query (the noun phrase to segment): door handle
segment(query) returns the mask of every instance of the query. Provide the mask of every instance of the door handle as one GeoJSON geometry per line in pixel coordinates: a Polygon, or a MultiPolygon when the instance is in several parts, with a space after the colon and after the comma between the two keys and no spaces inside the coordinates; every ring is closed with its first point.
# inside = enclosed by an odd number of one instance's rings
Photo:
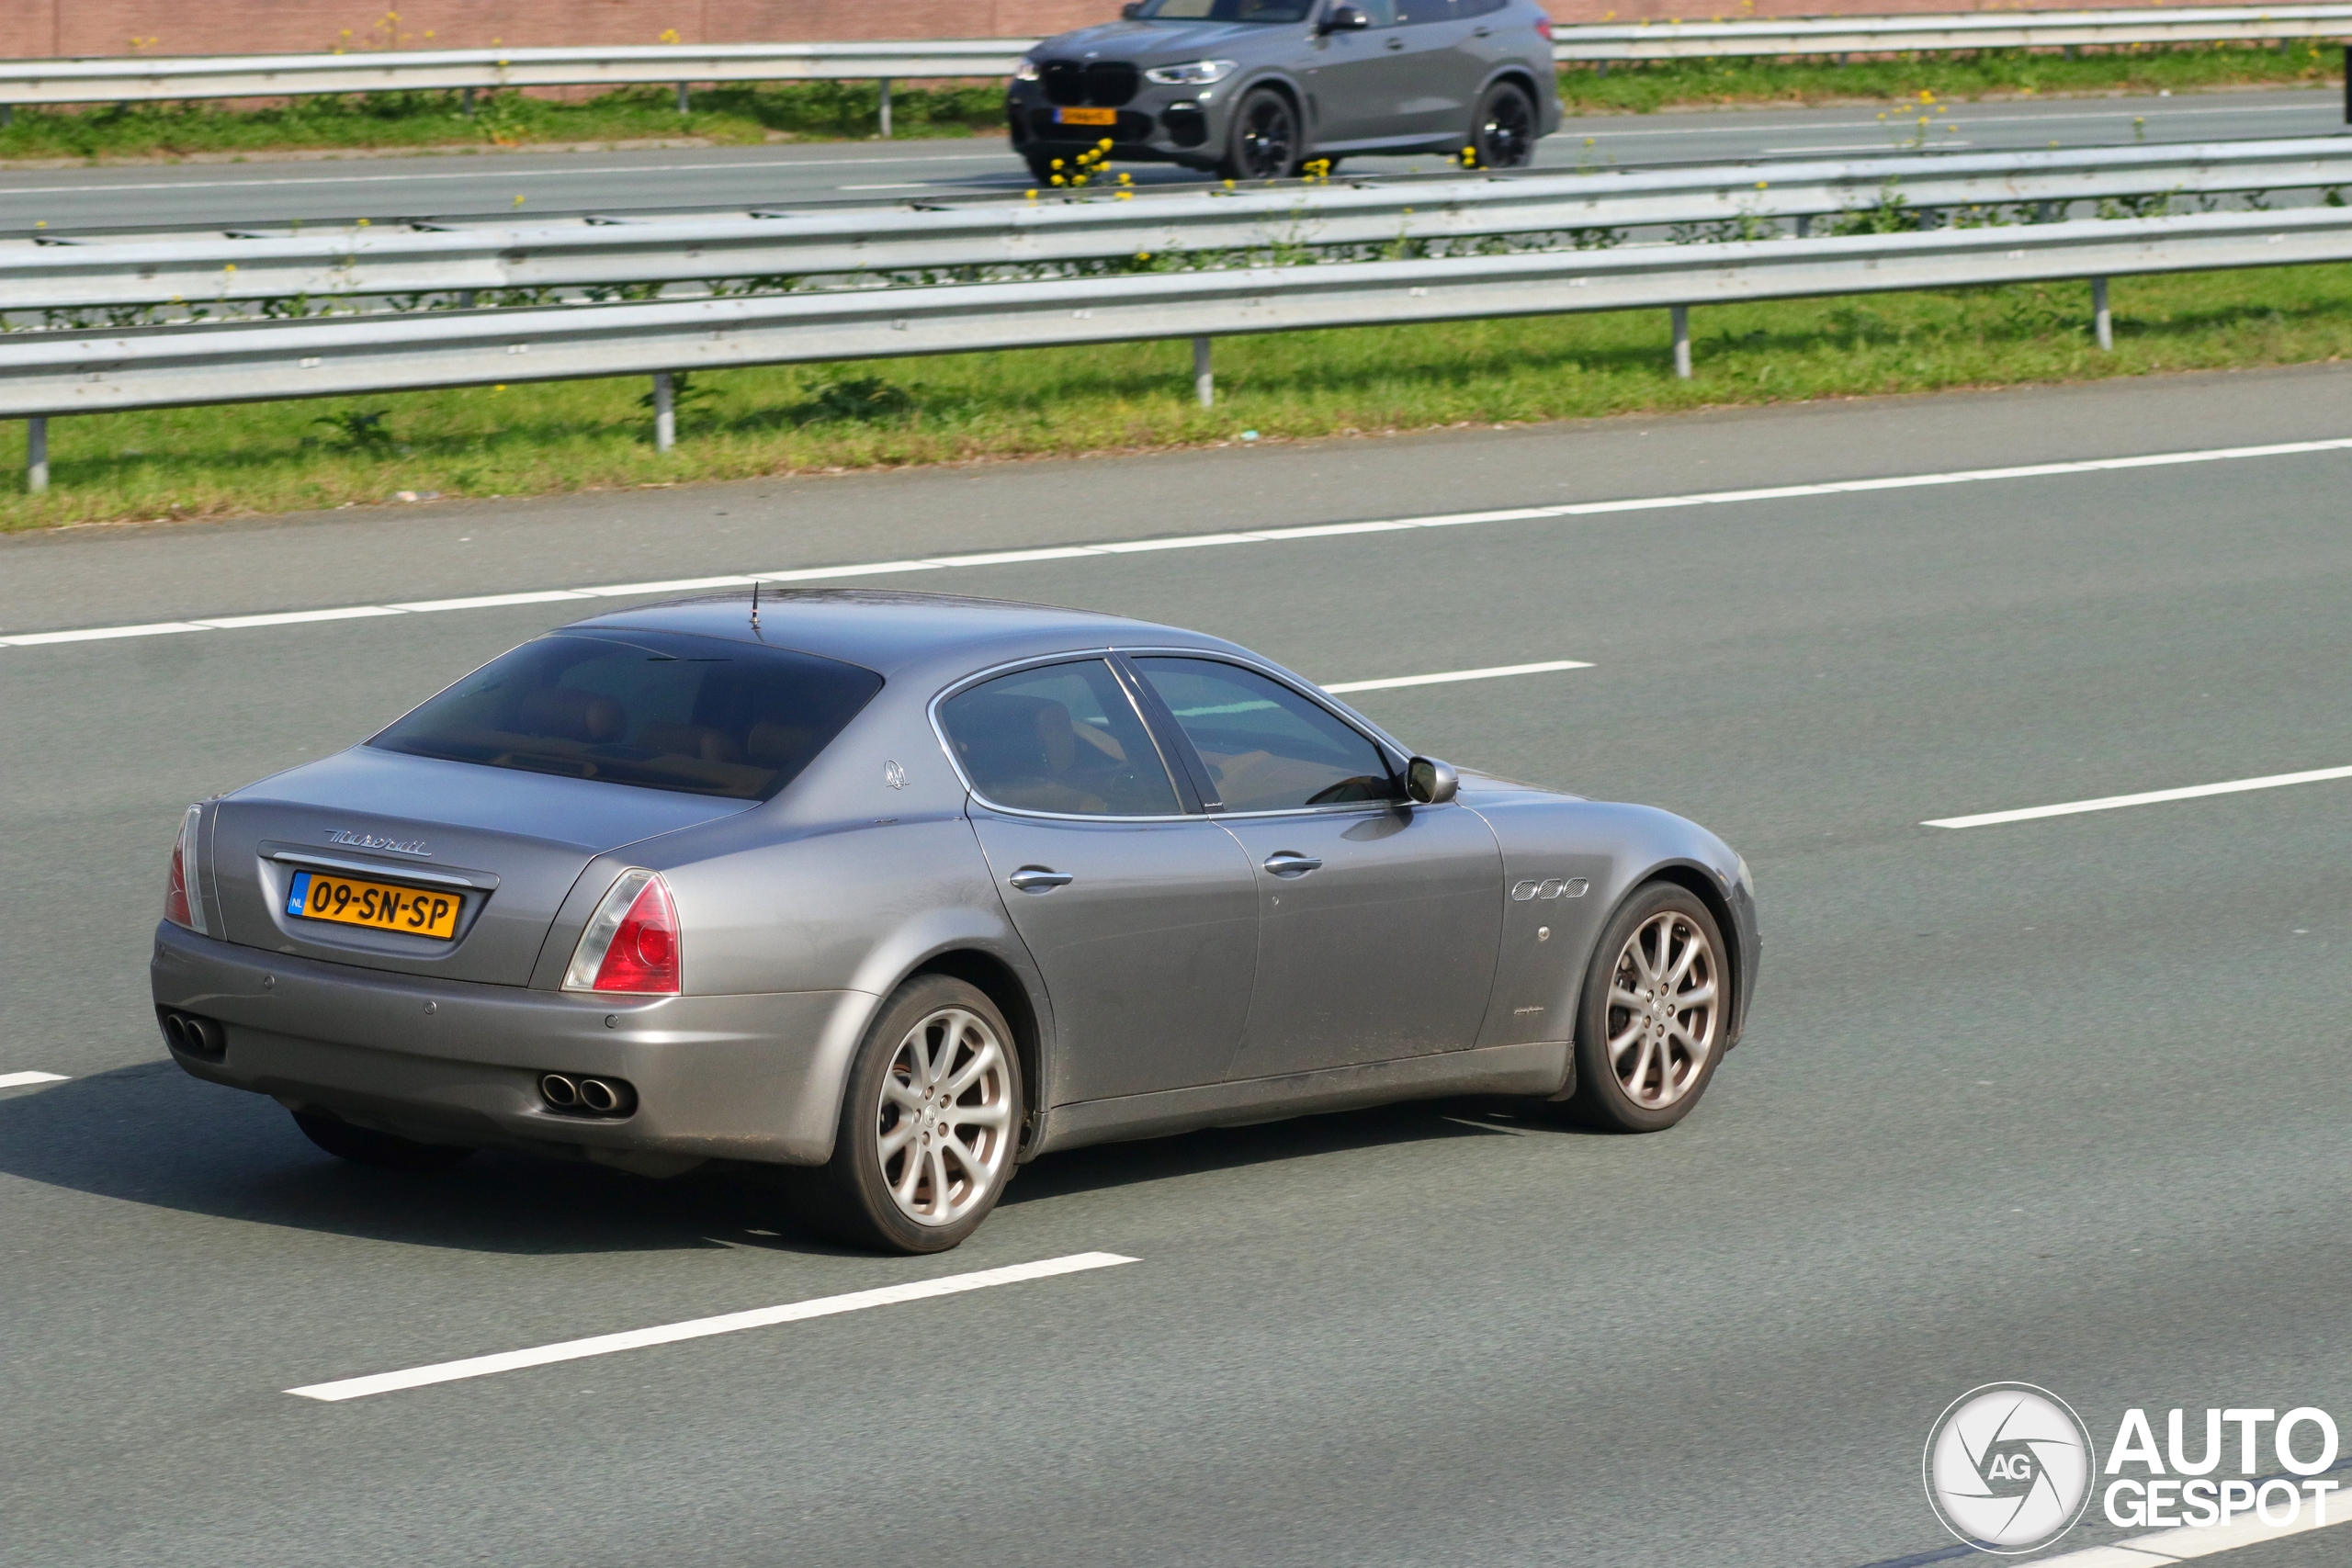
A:
{"type": "Polygon", "coordinates": [[[1071,883],[1075,878],[1069,874],[1059,873],[1045,867],[1026,866],[1013,873],[1009,879],[1010,885],[1017,890],[1033,893],[1043,893],[1071,883]]]}
{"type": "Polygon", "coordinates": [[[1485,26],[1480,26],[1474,28],[1474,37],[1485,39],[1490,35],[1491,29],[1485,26]]]}
{"type": "Polygon", "coordinates": [[[1263,869],[1277,877],[1294,877],[1320,868],[1323,863],[1320,859],[1307,856],[1296,852],[1283,851],[1270,855],[1263,863],[1263,869]]]}
{"type": "Polygon", "coordinates": [[[1400,38],[1392,37],[1386,40],[1385,47],[1390,51],[1401,51],[1405,46],[1405,40],[1400,38]]]}

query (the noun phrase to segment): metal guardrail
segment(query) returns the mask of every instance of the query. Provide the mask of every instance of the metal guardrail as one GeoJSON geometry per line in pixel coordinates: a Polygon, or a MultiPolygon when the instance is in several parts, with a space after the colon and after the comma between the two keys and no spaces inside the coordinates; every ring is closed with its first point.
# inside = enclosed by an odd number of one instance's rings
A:
{"type": "Polygon", "coordinates": [[[2274,141],[1785,161],[1693,167],[1154,195],[816,214],[415,229],[383,227],[175,242],[0,243],[0,311],[215,305],[306,296],[314,303],[370,296],[616,287],[1095,261],[1148,254],[1227,253],[1283,247],[1445,242],[1508,235],[1756,220],[1805,222],[1898,198],[1914,209],[2029,205],[2058,217],[2071,201],[2352,186],[2352,135],[2274,141]]]}
{"type": "MultiPolygon", "coordinates": [[[[783,80],[850,80],[1005,76],[1039,39],[1023,39],[718,45],[666,45],[0,61],[0,107],[367,92],[783,80]]],[[[1566,27],[1555,34],[1555,55],[1560,62],[1612,62],[1733,56],[1805,55],[2352,37],[2352,3],[1811,18],[1566,27]]]]}
{"type": "Polygon", "coordinates": [[[2339,39],[2352,35],[2352,5],[2317,4],[1910,15],[1579,26],[1557,30],[1555,54],[1563,61],[1618,61],[1748,56],[1836,54],[2307,39],[2339,39]]]}
{"type": "Polygon", "coordinates": [[[1678,358],[1687,360],[1686,309],[1709,303],[2093,277],[2141,274],[2352,260],[2352,210],[2324,208],[1995,228],[1296,266],[485,311],[395,315],[91,333],[25,333],[0,340],[0,417],[12,418],[456,386],[664,373],[700,368],[1668,306],[1678,312],[1678,358]]]}

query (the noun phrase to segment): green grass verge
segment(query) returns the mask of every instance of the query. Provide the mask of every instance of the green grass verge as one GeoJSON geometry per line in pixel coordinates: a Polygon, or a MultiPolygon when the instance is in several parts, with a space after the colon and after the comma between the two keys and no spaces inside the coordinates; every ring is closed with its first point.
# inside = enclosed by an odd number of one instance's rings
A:
{"type": "MultiPolygon", "coordinates": [[[[878,91],[872,82],[702,86],[682,117],[669,87],[626,87],[569,103],[506,92],[481,96],[469,118],[454,91],[300,97],[279,108],[241,109],[203,103],[20,109],[0,134],[0,159],[145,159],[295,151],[512,146],[691,137],[717,143],[754,143],[770,138],[859,139],[874,134],[878,91]]],[[[1570,113],[1632,112],[1724,104],[1916,99],[1922,91],[1948,100],[1989,96],[2209,90],[2224,86],[2321,85],[2340,79],[2341,50],[2332,44],[2296,42],[2283,49],[2254,44],[2125,48],[2068,59],[2060,53],[2007,51],[1913,55],[1852,61],[1699,60],[1561,70],[1560,96],[1570,113]]],[[[1002,128],[1002,85],[990,82],[897,89],[893,100],[894,133],[901,137],[962,136],[1002,128]]]]}
{"type": "Polygon", "coordinates": [[[1559,72],[1560,96],[1568,113],[1637,112],[1713,105],[1824,102],[1834,100],[1966,99],[1989,96],[2207,91],[2233,86],[2318,86],[2342,80],[2342,48],[2335,42],[2296,41],[2280,48],[2266,43],[2123,47],[2069,59],[2060,52],[2017,50],[1914,54],[1860,59],[1840,65],[1825,57],[1804,60],[1721,59],[1613,65],[1606,73],[1588,64],[1559,72]]]}
{"type": "Polygon", "coordinates": [[[388,502],[400,491],[475,497],[734,479],[790,472],[1157,447],[1402,430],[2328,360],[2352,355],[2352,265],[2116,280],[2116,350],[2103,355],[2088,341],[2088,287],[2072,283],[1713,307],[1693,310],[1695,378],[1671,377],[1664,310],[1300,333],[1222,340],[1216,346],[1219,404],[1204,412],[1190,397],[1188,347],[1180,342],[1044,349],[804,367],[753,368],[696,375],[682,398],[680,445],[666,456],[651,450],[644,380],[608,380],[61,418],[51,422],[53,489],[40,497],[22,493],[20,445],[0,446],[0,530],[127,519],[216,516],[388,502]]]}

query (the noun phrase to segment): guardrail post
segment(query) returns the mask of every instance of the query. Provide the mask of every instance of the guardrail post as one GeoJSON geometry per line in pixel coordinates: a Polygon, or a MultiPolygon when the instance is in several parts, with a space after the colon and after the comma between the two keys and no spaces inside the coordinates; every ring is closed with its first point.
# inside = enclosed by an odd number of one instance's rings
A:
{"type": "MultiPolygon", "coordinates": [[[[0,129],[6,129],[13,124],[14,105],[9,103],[0,103],[0,129]]],[[[2352,90],[2347,91],[2347,101],[2352,103],[2352,90]]]]}
{"type": "Polygon", "coordinates": [[[476,112],[475,89],[469,85],[461,89],[461,111],[465,118],[473,118],[476,112]]]}
{"type": "Polygon", "coordinates": [[[1211,355],[1211,337],[1198,336],[1192,339],[1194,390],[1200,406],[1208,408],[1214,405],[1214,381],[1211,355]]]}
{"type": "Polygon", "coordinates": [[[663,371],[653,376],[654,438],[657,452],[665,453],[673,449],[675,439],[675,414],[673,375],[663,371]]]}
{"type": "Polygon", "coordinates": [[[40,493],[49,488],[48,421],[46,416],[34,416],[27,420],[27,478],[26,486],[28,493],[40,493]]]}
{"type": "Polygon", "coordinates": [[[1670,307],[1672,327],[1674,371],[1677,378],[1689,379],[1692,375],[1688,306],[1679,304],[1670,307]]]}
{"type": "Polygon", "coordinates": [[[892,101],[891,80],[888,77],[879,79],[878,107],[878,119],[879,134],[882,139],[891,139],[893,134],[892,124],[892,101]]]}
{"type": "Polygon", "coordinates": [[[2346,71],[2346,122],[2352,125],[2352,42],[2347,42],[2344,47],[2344,63],[2346,71]]]}
{"type": "Polygon", "coordinates": [[[2101,276],[2091,280],[2095,338],[2098,348],[2103,351],[2111,351],[2113,346],[2112,330],[2109,294],[2109,280],[2101,276]]]}
{"type": "Polygon", "coordinates": [[[676,85],[676,112],[682,117],[690,114],[690,97],[688,83],[679,82],[676,85]]]}

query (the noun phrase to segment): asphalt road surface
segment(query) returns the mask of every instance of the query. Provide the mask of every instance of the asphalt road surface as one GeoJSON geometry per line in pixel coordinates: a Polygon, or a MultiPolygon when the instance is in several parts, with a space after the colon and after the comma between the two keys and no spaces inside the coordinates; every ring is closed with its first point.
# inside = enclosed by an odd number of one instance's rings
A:
{"type": "MultiPolygon", "coordinates": [[[[220,526],[101,530],[0,543],[0,635],[1135,537],[1928,474],[1937,484],[964,568],[866,581],[1083,604],[1211,628],[1330,682],[1571,659],[1592,668],[1353,697],[1419,747],[1468,765],[1690,813],[1742,848],[1758,878],[1767,951],[1750,1031],[1690,1121],[1654,1138],[1581,1135],[1475,1102],[1412,1106],[1080,1151],[1032,1164],[972,1243],[935,1259],[861,1257],[808,1242],[757,1184],[693,1176],[669,1184],[494,1155],[432,1179],[348,1168],[313,1150],[273,1103],[194,1082],[162,1059],[142,975],[170,841],[186,802],[349,743],[480,660],[593,605],[539,604],[0,649],[0,1073],[61,1076],[0,1091],[0,1564],[226,1565],[1425,1564],[1858,1568],[1956,1552],[1920,1495],[1920,1444],[1949,1400],[1993,1379],[2038,1382],[2072,1400],[2104,1447],[2126,1406],[2352,1406],[2352,1293],[2339,1230],[2351,1201],[2350,780],[1950,831],[1926,819],[2351,764],[2351,450],[2091,469],[2080,460],[2344,438],[2352,370],[2323,368],[2023,392],[362,513],[220,526]],[[284,1393],[302,1385],[1098,1250],[1134,1264],[331,1404],[284,1393]]],[[[2228,1568],[2340,1563],[2352,1531],[2321,1531],[2213,1560],[2228,1568]]]]}
{"type": "MultiPolygon", "coordinates": [[[[878,202],[1023,190],[1034,182],[1001,138],[967,140],[571,152],[458,153],[401,158],[0,170],[0,233],[119,227],[209,227],[275,220],[481,216],[518,211],[546,214],[687,207],[729,208],[820,202],[878,202]]],[[[1928,146],[1973,150],[2321,135],[2345,129],[2342,94],[2325,89],[1952,105],[1932,121],[1928,146]]],[[[1538,166],[1556,168],[1886,152],[1920,134],[1904,114],[1873,107],[1841,106],[1591,118],[1572,121],[1539,145],[1538,166]]],[[[1166,164],[1120,165],[1143,185],[1179,184],[1203,177],[1166,164]]],[[[1354,159],[1350,172],[1436,171],[1440,159],[1354,159]]]]}

